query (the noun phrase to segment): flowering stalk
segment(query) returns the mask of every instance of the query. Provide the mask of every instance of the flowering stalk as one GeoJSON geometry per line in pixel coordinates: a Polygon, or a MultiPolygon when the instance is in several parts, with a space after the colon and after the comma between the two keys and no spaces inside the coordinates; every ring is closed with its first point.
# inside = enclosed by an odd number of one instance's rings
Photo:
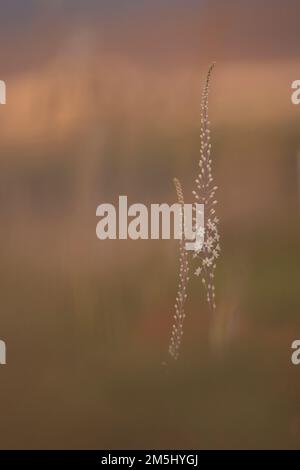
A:
{"type": "Polygon", "coordinates": [[[178,288],[175,305],[174,322],[172,328],[171,338],[169,348],[169,352],[170,356],[177,360],[179,355],[179,351],[183,334],[183,327],[185,316],[185,311],[184,307],[187,296],[187,287],[189,279],[189,273],[188,252],[185,248],[184,212],[184,199],[182,187],[180,181],[176,178],[173,179],[177,195],[178,202],[181,207],[181,230],[182,230],[180,242],[180,252],[179,259],[180,263],[178,288]]]}
{"type": "MultiPolygon", "coordinates": [[[[210,81],[214,63],[209,68],[205,85],[203,89],[201,103],[200,157],[199,162],[199,172],[195,181],[197,187],[193,192],[196,203],[204,205],[204,229],[196,226],[197,216],[196,211],[198,206],[194,207],[193,222],[197,240],[197,234],[201,240],[204,235],[204,242],[199,250],[196,248],[192,256],[197,260],[199,264],[195,271],[195,275],[201,277],[206,294],[206,299],[211,310],[216,311],[215,292],[215,287],[214,280],[215,276],[216,262],[220,254],[220,238],[218,228],[219,220],[216,214],[216,208],[217,202],[215,195],[218,188],[214,184],[214,180],[212,174],[210,123],[208,117],[208,100],[210,81]]],[[[178,359],[183,333],[183,327],[185,316],[185,311],[184,309],[187,296],[187,287],[189,279],[189,253],[185,247],[184,206],[184,199],[182,187],[178,179],[174,178],[174,182],[178,201],[181,207],[182,233],[180,244],[180,261],[179,282],[175,305],[174,322],[172,328],[171,338],[169,348],[169,355],[175,359],[178,359]]]]}
{"type": "MultiPolygon", "coordinates": [[[[204,243],[202,249],[194,252],[193,257],[199,261],[199,265],[195,271],[195,275],[201,277],[206,293],[206,299],[213,312],[216,308],[214,279],[215,277],[216,261],[219,257],[221,249],[220,246],[220,238],[218,228],[219,220],[216,214],[216,206],[217,202],[215,195],[218,188],[214,184],[214,180],[212,174],[210,123],[208,117],[208,100],[210,81],[214,63],[209,68],[205,85],[202,93],[201,108],[200,154],[199,166],[200,170],[195,182],[197,188],[192,192],[197,203],[204,205],[204,215],[205,219],[204,230],[204,243]]],[[[194,217],[194,222],[196,221],[196,217],[194,217]]]]}

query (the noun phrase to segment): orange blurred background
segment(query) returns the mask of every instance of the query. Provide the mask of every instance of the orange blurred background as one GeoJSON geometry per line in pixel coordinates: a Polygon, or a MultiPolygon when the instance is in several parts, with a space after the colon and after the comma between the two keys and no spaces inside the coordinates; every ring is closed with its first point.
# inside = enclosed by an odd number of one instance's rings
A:
{"type": "Polygon", "coordinates": [[[0,7],[0,79],[7,83],[7,104],[0,107],[1,312],[0,317],[0,338],[7,342],[8,365],[0,368],[0,448],[149,448],[193,449],[236,448],[300,448],[300,369],[291,364],[291,342],[300,337],[299,300],[300,108],[291,104],[291,83],[299,77],[299,2],[276,0],[261,2],[201,0],[125,1],[64,0],[42,1],[3,0],[0,7]],[[214,319],[207,308],[199,280],[192,278],[181,354],[178,363],[163,367],[168,347],[178,275],[178,243],[174,241],[99,241],[96,237],[96,207],[103,202],[116,203],[120,194],[127,194],[130,203],[175,202],[173,176],[180,177],[189,203],[199,156],[200,99],[208,66],[216,60],[210,95],[210,117],[212,124],[213,168],[218,191],[222,254],[217,276],[218,309],[214,319]]]}

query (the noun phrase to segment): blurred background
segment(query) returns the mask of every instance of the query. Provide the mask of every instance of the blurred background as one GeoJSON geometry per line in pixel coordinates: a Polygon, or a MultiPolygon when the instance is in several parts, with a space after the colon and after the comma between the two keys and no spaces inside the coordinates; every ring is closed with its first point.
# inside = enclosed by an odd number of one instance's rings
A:
{"type": "Polygon", "coordinates": [[[0,446],[4,449],[66,448],[131,449],[300,448],[300,368],[291,364],[291,342],[300,337],[299,261],[300,163],[300,108],[291,104],[291,82],[300,78],[299,47],[299,2],[295,0],[227,0],[51,0],[2,0],[0,4],[0,78],[7,84],[7,104],[0,107],[0,299],[0,338],[7,342],[7,366],[0,368],[0,446]],[[119,195],[126,194],[130,203],[176,202],[172,179],[176,175],[183,185],[187,202],[191,202],[199,155],[200,98],[207,70],[212,61],[216,61],[210,96],[210,117],[212,124],[213,167],[218,193],[222,254],[217,271],[217,312],[214,319],[208,309],[198,277],[190,280],[184,336],[179,361],[165,367],[178,279],[178,241],[101,241],[96,239],[96,207],[103,202],[117,203],[119,195]]]}

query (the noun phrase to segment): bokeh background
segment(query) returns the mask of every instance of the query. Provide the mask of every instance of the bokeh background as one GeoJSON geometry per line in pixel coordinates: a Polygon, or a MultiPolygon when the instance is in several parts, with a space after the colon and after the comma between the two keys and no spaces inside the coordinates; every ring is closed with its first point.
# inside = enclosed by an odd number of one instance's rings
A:
{"type": "Polygon", "coordinates": [[[113,0],[0,0],[0,78],[7,83],[7,104],[0,107],[0,300],[0,338],[6,340],[8,365],[0,368],[0,445],[2,449],[68,448],[131,449],[300,448],[300,368],[291,364],[291,342],[300,337],[299,261],[300,161],[300,108],[291,104],[291,82],[300,78],[299,45],[300,2],[294,0],[251,0],[113,0]],[[178,241],[99,241],[96,237],[96,207],[103,202],[116,203],[120,193],[128,195],[129,203],[176,202],[172,178],[178,176],[190,201],[199,155],[200,96],[207,69],[216,60],[210,95],[214,172],[217,185],[221,221],[222,255],[217,273],[217,315],[211,318],[198,278],[191,280],[184,337],[179,362],[165,366],[178,278],[178,241]]]}

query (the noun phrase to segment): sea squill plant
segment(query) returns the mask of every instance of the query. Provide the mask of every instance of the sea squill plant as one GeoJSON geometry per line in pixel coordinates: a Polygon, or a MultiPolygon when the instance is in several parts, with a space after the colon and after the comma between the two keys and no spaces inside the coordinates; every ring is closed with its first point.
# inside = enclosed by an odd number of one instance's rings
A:
{"type": "Polygon", "coordinates": [[[180,181],[176,178],[173,179],[176,191],[178,203],[180,204],[181,214],[181,236],[179,254],[180,267],[179,270],[179,281],[177,294],[174,307],[175,310],[170,343],[169,348],[169,353],[175,360],[178,359],[181,342],[183,334],[183,327],[185,316],[185,304],[187,296],[187,289],[189,278],[189,269],[188,252],[185,248],[184,210],[184,199],[182,187],[180,181]]]}
{"type": "MultiPolygon", "coordinates": [[[[199,263],[195,271],[195,275],[200,277],[206,294],[206,299],[211,310],[216,311],[215,290],[215,284],[214,280],[215,276],[216,263],[221,251],[220,244],[220,238],[218,228],[219,220],[216,214],[216,209],[217,201],[215,196],[218,188],[214,184],[214,180],[212,171],[210,124],[208,117],[208,101],[210,81],[214,63],[209,68],[205,85],[203,89],[201,103],[200,157],[199,162],[199,172],[195,181],[197,187],[193,192],[195,202],[204,206],[204,233],[199,235],[204,235],[204,241],[203,245],[199,250],[195,249],[192,257],[199,263]]],[[[172,358],[178,359],[183,333],[183,326],[186,315],[185,310],[185,304],[187,297],[187,287],[189,279],[189,253],[185,248],[184,221],[182,224],[182,238],[180,242],[180,257],[179,282],[175,305],[174,321],[172,328],[171,339],[169,347],[169,353],[172,358]]],[[[184,212],[184,200],[182,186],[176,177],[174,180],[178,201],[181,205],[182,221],[184,212]]],[[[196,227],[196,215],[194,212],[194,231],[203,231],[203,227],[196,227]]]]}
{"type": "Polygon", "coordinates": [[[204,243],[202,249],[194,252],[193,256],[199,263],[195,271],[195,275],[201,277],[202,283],[206,292],[206,299],[212,311],[216,310],[215,291],[215,276],[216,262],[219,257],[221,249],[220,246],[220,237],[218,228],[219,222],[216,212],[217,201],[216,196],[217,186],[215,186],[212,171],[210,125],[208,114],[208,101],[210,81],[214,63],[209,68],[205,85],[202,93],[201,108],[200,152],[199,168],[199,172],[195,181],[196,187],[193,193],[196,202],[204,205],[204,243]]]}

